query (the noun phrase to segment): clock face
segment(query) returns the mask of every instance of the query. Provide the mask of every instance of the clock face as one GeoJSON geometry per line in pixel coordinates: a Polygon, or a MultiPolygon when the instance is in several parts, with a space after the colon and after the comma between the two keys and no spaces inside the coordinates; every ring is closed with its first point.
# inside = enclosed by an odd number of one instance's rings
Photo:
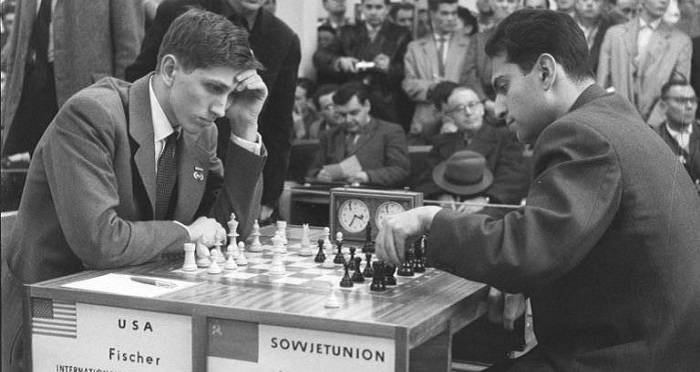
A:
{"type": "Polygon", "coordinates": [[[387,216],[403,212],[405,211],[405,208],[400,204],[396,202],[392,201],[388,201],[381,204],[377,209],[375,215],[375,223],[378,228],[382,226],[383,219],[387,216]]]}
{"type": "Polygon", "coordinates": [[[369,222],[370,220],[370,211],[366,203],[358,199],[348,199],[341,204],[338,213],[338,219],[342,228],[349,232],[356,233],[364,230],[369,222]]]}

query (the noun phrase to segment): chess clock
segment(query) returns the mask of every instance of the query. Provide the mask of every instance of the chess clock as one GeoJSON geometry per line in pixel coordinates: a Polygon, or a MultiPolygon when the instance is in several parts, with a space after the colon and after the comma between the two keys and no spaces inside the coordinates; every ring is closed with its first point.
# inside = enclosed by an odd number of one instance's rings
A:
{"type": "Polygon", "coordinates": [[[344,241],[364,242],[366,238],[366,229],[369,225],[372,230],[372,239],[376,237],[380,225],[386,216],[402,212],[423,205],[423,193],[400,190],[389,190],[367,189],[348,187],[337,187],[330,190],[330,230],[333,238],[337,232],[342,232],[344,241]]]}

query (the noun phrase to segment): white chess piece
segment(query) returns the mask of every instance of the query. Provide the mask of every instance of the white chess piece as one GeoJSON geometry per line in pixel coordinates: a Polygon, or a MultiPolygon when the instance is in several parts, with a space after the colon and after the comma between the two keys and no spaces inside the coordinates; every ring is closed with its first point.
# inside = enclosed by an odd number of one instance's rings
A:
{"type": "Polygon", "coordinates": [[[218,264],[214,257],[211,257],[211,263],[208,268],[208,271],[207,269],[208,274],[218,274],[222,272],[222,270],[220,266],[218,264]]]}
{"type": "Polygon", "coordinates": [[[248,262],[247,258],[245,254],[245,248],[244,250],[245,245],[244,242],[239,242],[238,245],[238,249],[239,253],[236,259],[238,265],[240,266],[244,266],[248,264],[248,262]]]}
{"type": "Polygon", "coordinates": [[[328,227],[324,227],[323,230],[323,234],[324,244],[329,247],[331,246],[330,235],[330,230],[328,227]]]}
{"type": "Polygon", "coordinates": [[[185,243],[184,246],[185,256],[184,263],[182,269],[184,271],[196,271],[197,267],[195,255],[195,244],[191,243],[185,243]]]}
{"type": "Polygon", "coordinates": [[[280,235],[276,235],[272,238],[273,242],[273,250],[272,248],[273,257],[270,268],[269,273],[272,275],[281,275],[286,273],[286,269],[283,262],[281,257],[282,253],[281,254],[280,246],[282,242],[280,235]]]}
{"type": "Polygon", "coordinates": [[[341,304],[336,294],[336,288],[331,285],[332,286],[330,294],[325,304],[324,303],[324,307],[329,308],[339,308],[341,304]]]}
{"type": "Polygon", "coordinates": [[[287,233],[286,228],[287,230],[287,222],[282,220],[278,220],[277,222],[276,220],[277,231],[279,231],[280,235],[283,239],[282,243],[286,246],[287,245],[288,245],[287,233]]]}
{"type": "Polygon", "coordinates": [[[211,253],[212,259],[214,260],[219,264],[223,264],[226,260],[226,259],[221,249],[222,245],[221,241],[217,241],[214,245],[214,248],[211,253]]]}
{"type": "Polygon", "coordinates": [[[197,241],[196,244],[196,257],[197,255],[196,264],[199,267],[209,267],[211,263],[211,255],[209,250],[207,246],[201,241],[197,241]]]}
{"type": "Polygon", "coordinates": [[[334,265],[333,259],[334,253],[333,255],[333,250],[331,245],[324,242],[323,249],[326,256],[326,259],[321,265],[322,268],[333,269],[337,268],[335,263],[334,265]]]}
{"type": "Polygon", "coordinates": [[[251,234],[252,237],[253,235],[253,240],[250,246],[249,245],[249,250],[252,252],[260,252],[263,250],[262,245],[260,241],[260,227],[258,223],[258,222],[257,218],[254,222],[253,226],[253,230],[251,234]]]}
{"type": "Polygon", "coordinates": [[[299,255],[304,256],[311,256],[314,254],[314,250],[311,244],[309,236],[309,224],[303,224],[302,237],[300,246],[299,255]]]}
{"type": "Polygon", "coordinates": [[[238,267],[237,263],[235,259],[237,256],[237,247],[234,243],[234,245],[229,245],[228,249],[227,250],[227,259],[224,268],[226,270],[234,270],[238,268],[238,267]]]}

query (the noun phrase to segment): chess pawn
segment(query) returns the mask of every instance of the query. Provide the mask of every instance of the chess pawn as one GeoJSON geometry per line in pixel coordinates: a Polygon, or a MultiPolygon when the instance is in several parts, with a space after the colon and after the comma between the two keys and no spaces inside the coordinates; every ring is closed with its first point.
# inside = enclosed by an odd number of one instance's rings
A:
{"type": "Polygon", "coordinates": [[[351,270],[355,270],[356,266],[355,265],[355,257],[356,247],[352,246],[349,249],[350,252],[350,256],[348,261],[350,266],[349,269],[351,270]]]}
{"type": "Polygon", "coordinates": [[[238,266],[236,262],[234,252],[232,249],[227,252],[228,256],[228,257],[225,263],[224,268],[226,270],[234,270],[238,268],[238,266]]]}
{"type": "Polygon", "coordinates": [[[197,267],[195,255],[195,243],[184,243],[185,258],[184,263],[182,269],[184,271],[196,271],[197,267]]]}
{"type": "Polygon", "coordinates": [[[394,278],[394,273],[396,269],[396,265],[385,264],[385,282],[387,286],[393,286],[397,285],[397,282],[395,276],[394,278]]]}
{"type": "Polygon", "coordinates": [[[282,260],[281,256],[281,252],[278,251],[273,249],[273,258],[271,264],[270,271],[269,269],[269,274],[274,275],[282,275],[286,273],[286,269],[282,260]]]}
{"type": "Polygon", "coordinates": [[[214,248],[211,253],[212,253],[212,258],[215,259],[218,264],[223,264],[226,260],[221,250],[222,244],[220,241],[216,241],[214,245],[214,248]]]}
{"type": "Polygon", "coordinates": [[[350,277],[349,272],[349,264],[345,262],[344,267],[344,274],[340,282],[340,287],[346,288],[353,287],[353,282],[350,277]]]}
{"type": "Polygon", "coordinates": [[[279,230],[274,234],[278,237],[279,241],[278,246],[278,250],[282,253],[287,253],[286,244],[286,238],[284,237],[285,233],[283,230],[279,230]]]}
{"type": "Polygon", "coordinates": [[[362,274],[366,278],[368,278],[373,277],[374,273],[371,265],[372,261],[372,254],[370,253],[366,253],[365,258],[365,268],[362,274]]]}
{"type": "Polygon", "coordinates": [[[287,245],[288,241],[286,235],[287,222],[282,220],[278,220],[277,222],[276,220],[277,231],[279,231],[280,235],[283,239],[283,245],[287,245]]]}
{"type": "Polygon", "coordinates": [[[336,267],[334,260],[331,260],[330,257],[332,254],[332,250],[331,246],[325,244],[325,241],[323,246],[325,254],[328,258],[328,259],[323,262],[321,266],[324,268],[333,269],[336,267]]]}
{"type": "Polygon", "coordinates": [[[343,236],[341,232],[336,233],[336,244],[337,252],[335,257],[334,258],[333,263],[338,264],[345,264],[345,259],[342,253],[342,247],[343,241],[342,243],[343,236]]]}
{"type": "Polygon", "coordinates": [[[239,242],[238,245],[238,252],[239,252],[236,258],[236,261],[239,266],[244,266],[248,264],[248,262],[247,258],[245,254],[245,246],[244,242],[239,242]]]}
{"type": "Polygon", "coordinates": [[[360,269],[361,265],[361,257],[356,257],[351,261],[354,263],[355,269],[354,273],[351,279],[354,282],[360,283],[364,282],[364,277],[360,269]]]}
{"type": "Polygon", "coordinates": [[[333,245],[330,244],[332,244],[329,237],[330,237],[330,230],[328,227],[324,227],[323,230],[323,237],[325,246],[329,247],[333,245]]]}
{"type": "Polygon", "coordinates": [[[260,241],[260,227],[258,223],[258,222],[257,218],[254,222],[253,226],[253,230],[251,234],[252,238],[253,236],[253,241],[249,247],[249,251],[254,252],[260,252],[263,250],[262,245],[260,241]]]}
{"type": "Polygon", "coordinates": [[[222,270],[212,255],[211,260],[211,262],[207,270],[208,274],[218,274],[222,272],[222,270]]]}
{"type": "Polygon", "coordinates": [[[339,308],[340,306],[340,302],[336,294],[336,292],[335,288],[332,288],[329,296],[325,304],[324,303],[324,307],[329,308],[339,308]]]}
{"type": "Polygon", "coordinates": [[[199,267],[203,267],[205,268],[210,266],[211,262],[211,254],[208,248],[205,244],[200,241],[196,242],[196,257],[197,255],[196,264],[199,267]]]}
{"type": "Polygon", "coordinates": [[[326,260],[326,256],[324,250],[324,243],[323,239],[319,239],[317,243],[318,245],[318,250],[317,254],[314,259],[314,262],[318,263],[322,263],[326,260]]]}
{"type": "Polygon", "coordinates": [[[309,233],[310,233],[309,229],[309,225],[308,223],[302,225],[302,230],[301,245],[302,247],[306,246],[310,246],[311,244],[309,237],[309,233]]]}
{"type": "Polygon", "coordinates": [[[281,254],[283,251],[283,242],[281,237],[277,232],[274,237],[271,238],[273,244],[272,247],[272,253],[275,254],[281,254]]]}

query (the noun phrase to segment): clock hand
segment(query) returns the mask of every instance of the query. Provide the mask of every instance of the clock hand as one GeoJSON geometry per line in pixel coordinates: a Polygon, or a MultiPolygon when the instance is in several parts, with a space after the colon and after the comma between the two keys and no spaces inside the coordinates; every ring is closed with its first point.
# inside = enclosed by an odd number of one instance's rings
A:
{"type": "Polygon", "coordinates": [[[355,220],[358,216],[355,214],[351,220],[349,224],[349,226],[353,226],[355,220]]]}

